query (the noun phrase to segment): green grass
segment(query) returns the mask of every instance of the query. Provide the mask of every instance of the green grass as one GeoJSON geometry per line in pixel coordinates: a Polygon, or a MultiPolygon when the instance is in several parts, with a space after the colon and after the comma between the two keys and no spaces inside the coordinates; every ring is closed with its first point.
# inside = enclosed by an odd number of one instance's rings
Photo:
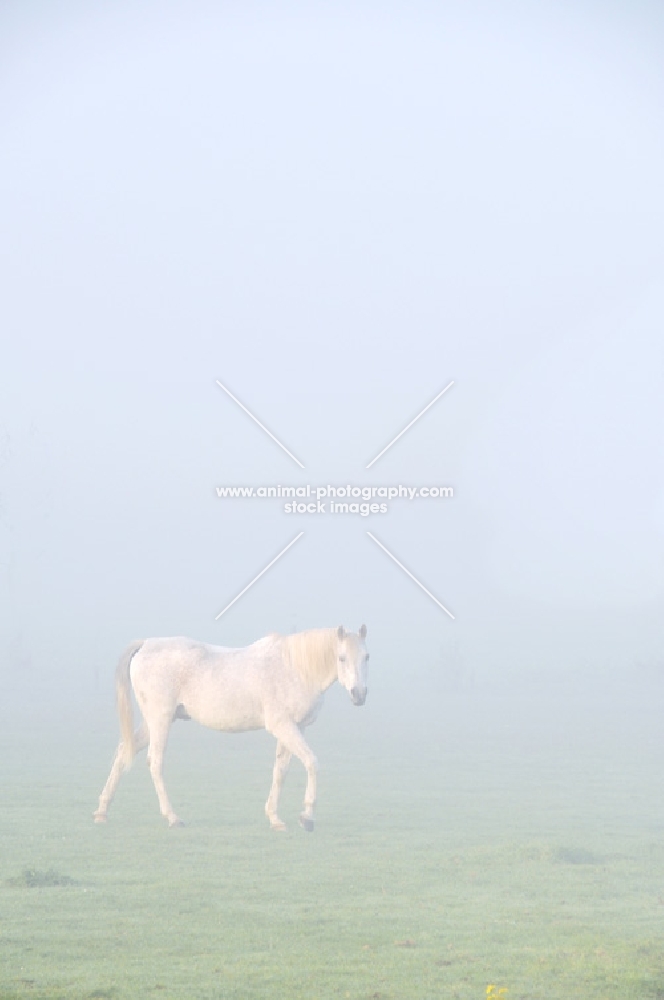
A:
{"type": "Polygon", "coordinates": [[[372,737],[354,724],[340,741],[325,727],[311,735],[321,763],[316,833],[308,835],[296,825],[305,778],[295,765],[287,780],[281,812],[290,829],[284,834],[271,833],[262,812],[270,777],[272,745],[267,736],[222,737],[181,725],[168,750],[166,779],[174,804],[188,826],[170,831],[160,817],[143,758],[121,785],[107,826],[94,826],[91,818],[113,749],[108,731],[73,740],[71,735],[4,737],[0,829],[0,1000],[71,998],[387,998],[485,998],[488,983],[507,988],[506,1000],[653,1000],[664,997],[664,808],[658,799],[660,763],[647,748],[537,746],[526,749],[518,741],[440,736],[406,745],[372,737]]]}

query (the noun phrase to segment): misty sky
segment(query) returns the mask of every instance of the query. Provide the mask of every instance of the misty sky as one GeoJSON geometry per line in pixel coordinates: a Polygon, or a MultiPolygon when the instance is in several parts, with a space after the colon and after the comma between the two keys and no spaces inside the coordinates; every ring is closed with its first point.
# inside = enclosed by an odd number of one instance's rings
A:
{"type": "Polygon", "coordinates": [[[384,661],[410,647],[430,670],[452,645],[486,672],[621,666],[664,659],[664,473],[661,441],[664,424],[664,15],[656,3],[277,4],[4,3],[0,15],[0,281],[0,663],[10,678],[109,673],[124,644],[135,636],[185,634],[232,646],[278,630],[367,621],[370,645],[384,661]],[[384,517],[287,516],[278,502],[219,501],[215,485],[320,483],[453,485],[453,501],[394,502],[384,517]],[[373,531],[455,614],[453,623],[366,538],[373,531]],[[217,623],[214,616],[301,529],[301,541],[217,623]],[[225,383],[305,464],[302,472],[214,383],[225,383]],[[369,471],[366,463],[453,378],[455,386],[369,471]]]}

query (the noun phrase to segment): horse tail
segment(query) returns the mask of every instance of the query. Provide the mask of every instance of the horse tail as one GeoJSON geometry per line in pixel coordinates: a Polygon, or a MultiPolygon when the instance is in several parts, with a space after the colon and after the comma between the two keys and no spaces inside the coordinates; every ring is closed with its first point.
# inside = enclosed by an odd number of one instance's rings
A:
{"type": "Polygon", "coordinates": [[[142,647],[144,640],[138,640],[129,644],[123,652],[118,663],[116,671],[116,699],[120,725],[124,760],[123,765],[125,770],[129,769],[135,755],[133,712],[131,698],[130,666],[132,658],[142,647]]]}

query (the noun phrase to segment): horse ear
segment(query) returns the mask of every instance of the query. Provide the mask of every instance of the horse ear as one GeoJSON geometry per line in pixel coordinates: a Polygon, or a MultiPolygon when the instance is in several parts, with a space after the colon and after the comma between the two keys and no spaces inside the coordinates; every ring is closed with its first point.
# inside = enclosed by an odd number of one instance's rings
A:
{"type": "Polygon", "coordinates": [[[340,625],[337,630],[337,635],[340,640],[343,640],[345,637],[345,630],[343,625],[340,625]]]}
{"type": "Polygon", "coordinates": [[[364,640],[366,636],[367,632],[366,624],[362,624],[359,630],[359,635],[362,640],[364,640]]]}

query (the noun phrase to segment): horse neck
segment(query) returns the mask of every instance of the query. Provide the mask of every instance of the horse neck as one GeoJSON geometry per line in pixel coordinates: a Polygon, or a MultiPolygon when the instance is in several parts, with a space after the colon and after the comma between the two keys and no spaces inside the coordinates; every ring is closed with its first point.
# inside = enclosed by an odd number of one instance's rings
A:
{"type": "Polygon", "coordinates": [[[327,691],[338,679],[338,673],[336,667],[336,660],[335,658],[334,667],[319,684],[321,693],[327,691]]]}
{"type": "Polygon", "coordinates": [[[315,670],[305,674],[307,685],[314,696],[326,691],[338,678],[336,630],[329,630],[329,644],[326,644],[322,653],[322,661],[315,670]]]}
{"type": "Polygon", "coordinates": [[[337,648],[336,629],[333,628],[330,646],[327,652],[325,665],[326,669],[321,680],[321,692],[324,692],[338,680],[337,653],[337,648]]]}

